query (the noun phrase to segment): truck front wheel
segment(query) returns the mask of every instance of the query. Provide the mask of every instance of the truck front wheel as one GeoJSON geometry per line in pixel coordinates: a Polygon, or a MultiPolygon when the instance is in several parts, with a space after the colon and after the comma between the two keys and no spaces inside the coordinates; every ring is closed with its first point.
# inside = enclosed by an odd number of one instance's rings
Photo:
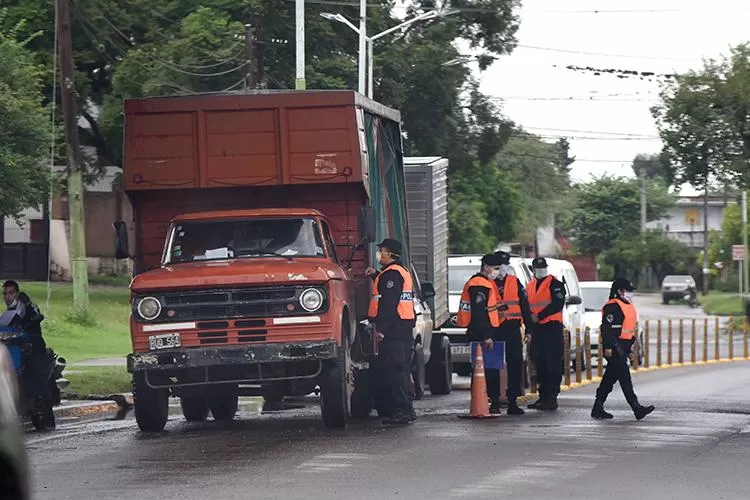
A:
{"type": "Polygon", "coordinates": [[[141,431],[146,432],[159,432],[163,430],[168,419],[169,403],[169,391],[166,389],[156,389],[149,387],[146,383],[144,374],[134,374],[133,384],[134,411],[137,424],[141,431]]]}
{"type": "Polygon", "coordinates": [[[452,363],[450,341],[446,336],[435,336],[431,350],[429,375],[430,374],[429,384],[432,395],[446,395],[451,393],[452,387],[452,363]]]}
{"type": "MultiPolygon", "coordinates": [[[[326,361],[320,381],[321,397],[321,411],[324,424],[327,428],[345,428],[349,414],[347,376],[349,365],[347,343],[344,339],[344,344],[339,350],[337,357],[333,360],[326,361]]],[[[343,339],[348,338],[342,334],[343,339]]]]}

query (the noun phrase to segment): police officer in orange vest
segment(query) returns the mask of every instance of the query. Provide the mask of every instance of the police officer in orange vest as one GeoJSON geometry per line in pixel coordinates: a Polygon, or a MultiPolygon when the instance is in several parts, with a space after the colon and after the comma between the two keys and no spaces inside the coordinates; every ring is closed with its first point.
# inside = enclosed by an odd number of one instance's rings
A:
{"type": "Polygon", "coordinates": [[[411,274],[400,261],[402,250],[402,244],[394,239],[386,238],[379,244],[376,259],[383,268],[377,275],[373,269],[368,269],[368,274],[374,277],[372,292],[368,316],[375,325],[376,334],[381,338],[377,362],[379,379],[378,384],[381,393],[387,401],[383,424],[407,424],[417,419],[411,400],[410,388],[411,378],[411,356],[413,345],[413,329],[415,325],[415,315],[413,298],[413,286],[411,274]]]}
{"type": "MultiPolygon", "coordinates": [[[[500,315],[498,309],[499,295],[495,281],[499,276],[501,262],[499,258],[491,253],[482,257],[480,272],[470,278],[464,286],[456,319],[456,326],[467,329],[467,336],[471,342],[484,342],[489,349],[493,348],[494,342],[500,323],[500,315]]],[[[485,376],[487,383],[487,390],[490,403],[490,413],[496,414],[500,413],[500,406],[499,402],[500,390],[499,370],[495,369],[485,368],[485,376]]]]}
{"type": "Polygon", "coordinates": [[[599,387],[596,393],[596,399],[591,412],[592,417],[598,419],[612,419],[613,415],[604,410],[604,404],[614,385],[618,381],[628,403],[631,407],[637,420],[640,420],[655,410],[654,406],[641,406],[634,391],[631,377],[627,361],[636,338],[637,311],[632,302],[632,293],[635,289],[630,280],[619,278],[612,283],[610,294],[610,299],[604,306],[602,310],[602,321],[601,330],[604,355],[607,360],[606,368],[599,387]]]}
{"type": "Polygon", "coordinates": [[[530,330],[532,326],[530,306],[524,288],[515,274],[510,262],[510,254],[501,251],[494,254],[500,260],[499,275],[495,281],[499,294],[499,305],[500,323],[495,340],[505,342],[505,355],[508,377],[508,385],[506,393],[508,404],[507,414],[512,415],[523,415],[524,411],[517,405],[517,398],[521,395],[523,375],[523,344],[521,331],[522,321],[530,330]]]}
{"type": "Polygon", "coordinates": [[[553,276],[548,274],[548,266],[546,260],[542,257],[537,257],[531,262],[535,278],[527,285],[527,290],[533,324],[532,333],[532,343],[540,396],[537,401],[529,405],[529,408],[548,411],[556,410],[558,406],[557,399],[559,393],[562,378],[564,341],[563,336],[563,311],[565,304],[566,293],[564,284],[553,276]]]}

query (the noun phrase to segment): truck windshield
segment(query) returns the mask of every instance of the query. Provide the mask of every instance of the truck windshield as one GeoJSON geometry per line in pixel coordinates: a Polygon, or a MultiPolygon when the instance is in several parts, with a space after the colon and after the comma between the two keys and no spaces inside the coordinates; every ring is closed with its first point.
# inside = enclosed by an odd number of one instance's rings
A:
{"type": "Polygon", "coordinates": [[[314,219],[303,218],[281,219],[273,219],[185,222],[178,223],[172,229],[169,245],[166,254],[166,263],[180,263],[198,261],[252,258],[275,256],[287,258],[302,257],[324,257],[324,247],[318,223],[314,219]]]}
{"type": "Polygon", "coordinates": [[[479,272],[479,266],[475,265],[470,266],[449,266],[449,294],[461,294],[466,283],[471,277],[479,272]]]}

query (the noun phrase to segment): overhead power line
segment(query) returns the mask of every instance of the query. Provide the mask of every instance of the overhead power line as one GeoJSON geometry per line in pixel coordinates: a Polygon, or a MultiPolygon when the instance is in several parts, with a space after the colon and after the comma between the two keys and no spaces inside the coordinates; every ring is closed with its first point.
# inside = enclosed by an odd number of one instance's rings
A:
{"type": "Polygon", "coordinates": [[[563,49],[522,44],[518,44],[516,47],[534,50],[546,51],[564,53],[586,55],[592,56],[624,58],[657,60],[678,61],[693,61],[691,62],[703,61],[699,58],[683,58],[679,57],[657,56],[635,55],[618,54],[599,52],[593,52],[567,49],[563,49]]]}

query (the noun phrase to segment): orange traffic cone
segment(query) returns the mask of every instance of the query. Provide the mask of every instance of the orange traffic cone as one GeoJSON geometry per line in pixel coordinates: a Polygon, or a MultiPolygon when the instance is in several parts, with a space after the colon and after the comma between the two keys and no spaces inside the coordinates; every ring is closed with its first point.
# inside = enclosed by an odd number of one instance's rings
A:
{"type": "Polygon", "coordinates": [[[472,376],[471,392],[470,415],[459,415],[459,418],[472,419],[496,418],[500,415],[490,414],[488,400],[482,351],[482,347],[479,343],[476,348],[475,364],[472,376]]]}

